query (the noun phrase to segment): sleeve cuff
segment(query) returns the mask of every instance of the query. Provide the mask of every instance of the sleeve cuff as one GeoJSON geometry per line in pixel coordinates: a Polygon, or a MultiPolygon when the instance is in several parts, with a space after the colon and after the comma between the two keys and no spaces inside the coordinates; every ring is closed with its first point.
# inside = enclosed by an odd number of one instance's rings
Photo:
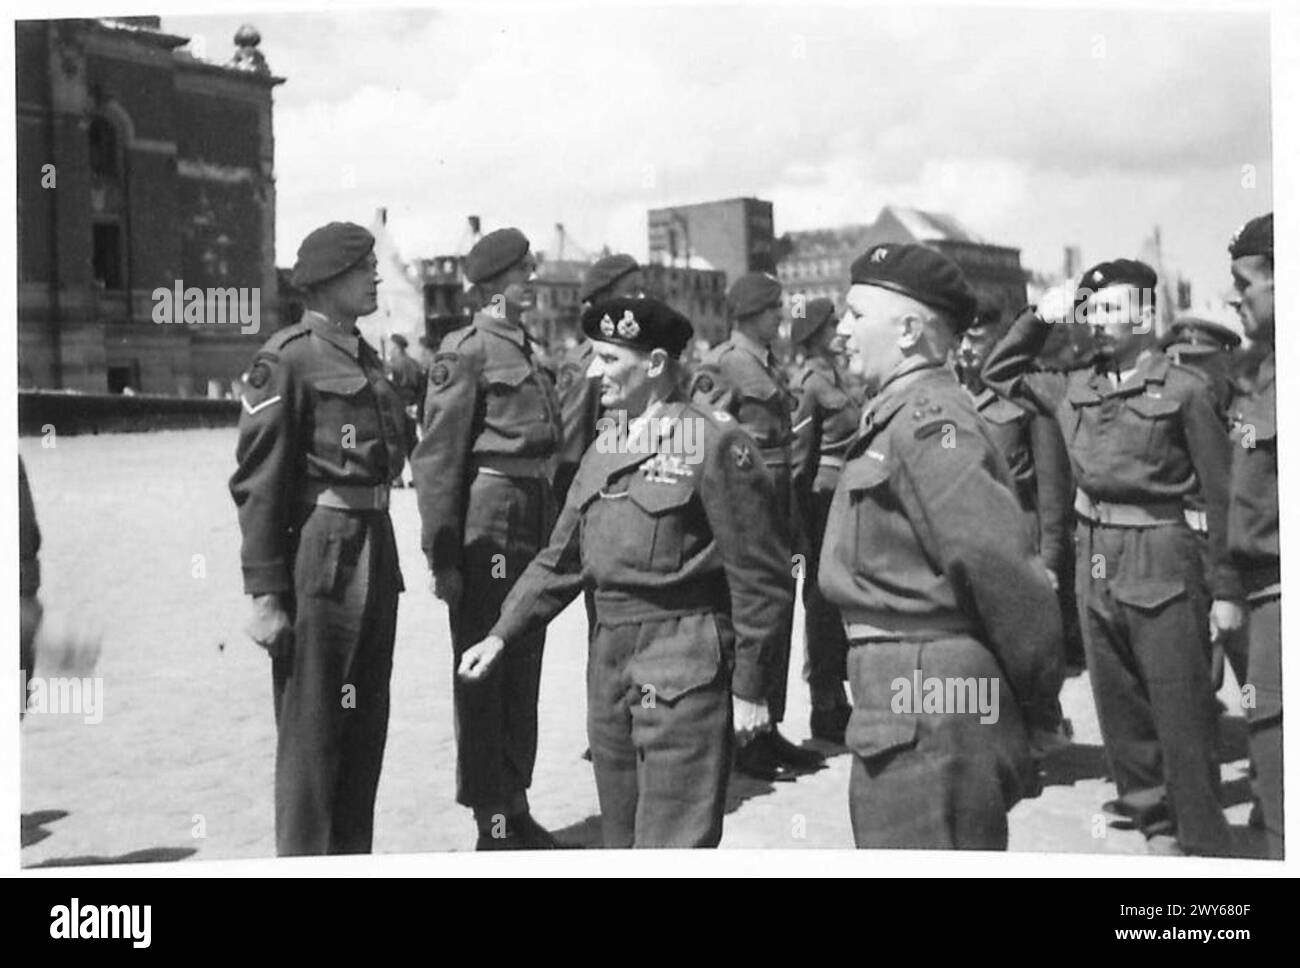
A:
{"type": "Polygon", "coordinates": [[[753,702],[760,702],[764,700],[763,679],[761,670],[755,658],[738,654],[732,676],[731,690],[734,696],[753,702]]]}
{"type": "Polygon", "coordinates": [[[288,567],[285,563],[277,561],[243,566],[244,590],[247,595],[283,594],[293,590],[292,576],[288,567]]]}

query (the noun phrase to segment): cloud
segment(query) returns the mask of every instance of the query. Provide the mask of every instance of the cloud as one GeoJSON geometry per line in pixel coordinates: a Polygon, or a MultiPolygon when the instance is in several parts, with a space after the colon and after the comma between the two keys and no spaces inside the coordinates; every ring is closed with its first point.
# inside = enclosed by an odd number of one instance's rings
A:
{"type": "MultiPolygon", "coordinates": [[[[487,227],[516,223],[547,249],[557,221],[584,245],[645,253],[645,209],[659,205],[749,194],[773,199],[780,230],[867,221],[890,201],[953,212],[989,239],[1025,247],[1026,257],[1058,263],[1061,245],[1078,242],[1098,256],[1135,248],[1157,222],[1199,276],[1218,272],[1223,235],[1271,203],[1268,19],[1261,13],[832,6],[642,6],[622,8],[538,5],[254,16],[270,66],[289,80],[276,91],[278,254],[287,263],[304,233],[329,218],[367,219],[384,204],[404,253],[433,254],[456,246],[467,214],[481,214],[487,227]],[[1239,186],[1243,164],[1257,166],[1256,189],[1239,186]]],[[[202,29],[211,38],[232,34],[239,18],[166,18],[171,30],[202,29]]]]}

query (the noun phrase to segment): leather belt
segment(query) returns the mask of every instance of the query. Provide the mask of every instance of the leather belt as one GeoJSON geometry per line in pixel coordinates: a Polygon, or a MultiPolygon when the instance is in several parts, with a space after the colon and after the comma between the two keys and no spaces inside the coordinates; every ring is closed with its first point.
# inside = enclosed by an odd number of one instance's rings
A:
{"type": "Polygon", "coordinates": [[[692,584],[655,588],[647,588],[627,590],[594,590],[593,599],[598,623],[607,626],[635,623],[677,616],[707,612],[728,613],[729,597],[728,587],[722,575],[702,576],[692,584]]]}
{"type": "Polygon", "coordinates": [[[321,482],[309,482],[303,496],[307,504],[354,511],[387,511],[389,506],[390,488],[386,485],[362,485],[328,484],[321,482]]]}
{"type": "Polygon", "coordinates": [[[844,458],[828,455],[823,455],[819,457],[819,466],[837,469],[842,469],[844,466],[844,458]]]}
{"type": "Polygon", "coordinates": [[[1077,490],[1074,509],[1081,517],[1106,526],[1139,528],[1161,526],[1176,523],[1188,524],[1184,507],[1181,502],[1170,501],[1139,505],[1095,501],[1081,490],[1077,490]]]}
{"type": "Polygon", "coordinates": [[[474,464],[479,471],[493,475],[514,478],[534,478],[553,479],[554,475],[553,462],[549,459],[530,457],[502,455],[484,455],[474,457],[474,464]]]}

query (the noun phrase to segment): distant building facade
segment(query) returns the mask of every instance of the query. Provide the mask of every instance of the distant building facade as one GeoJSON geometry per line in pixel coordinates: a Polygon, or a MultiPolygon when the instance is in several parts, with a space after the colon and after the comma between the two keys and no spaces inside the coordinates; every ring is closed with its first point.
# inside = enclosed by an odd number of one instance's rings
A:
{"type": "Polygon", "coordinates": [[[961,267],[984,307],[997,308],[1006,317],[1026,305],[1026,274],[1020,263],[1020,249],[992,244],[974,234],[950,215],[896,206],[884,206],[873,223],[790,233],[782,238],[786,252],[776,270],[788,300],[798,294],[810,299],[821,296],[833,299],[842,310],[852,262],[861,254],[879,243],[918,243],[928,245],[947,255],[961,267]]]}
{"type": "Polygon", "coordinates": [[[713,346],[727,337],[728,329],[726,306],[727,277],[725,271],[671,266],[652,263],[642,269],[645,292],[649,295],[662,300],[690,319],[693,325],[696,339],[703,339],[713,346]]]}
{"type": "Polygon", "coordinates": [[[240,28],[233,57],[224,65],[202,60],[182,48],[189,38],[162,31],[158,17],[17,22],[16,29],[18,221],[18,385],[87,391],[204,394],[210,385],[227,388],[278,324],[280,307],[274,256],[275,195],[271,92],[282,81],[268,70],[256,29],[240,28]],[[156,323],[154,291],[178,288],[257,293],[257,331],[235,324],[156,323]]]}
{"type": "Polygon", "coordinates": [[[653,209],[648,212],[648,251],[650,264],[704,268],[722,271],[729,283],[748,271],[772,271],[775,266],[773,207],[771,202],[746,197],[718,201],[653,209]]]}

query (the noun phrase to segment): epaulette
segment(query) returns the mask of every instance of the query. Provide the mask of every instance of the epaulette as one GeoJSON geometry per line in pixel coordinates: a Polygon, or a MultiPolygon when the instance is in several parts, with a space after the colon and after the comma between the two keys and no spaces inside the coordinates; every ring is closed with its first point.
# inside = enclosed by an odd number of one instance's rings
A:
{"type": "Polygon", "coordinates": [[[918,440],[943,431],[947,427],[955,426],[954,417],[940,402],[933,402],[926,394],[922,393],[905,403],[901,410],[908,413],[913,436],[918,440]]]}
{"type": "Polygon", "coordinates": [[[290,342],[307,335],[311,332],[311,327],[308,323],[301,321],[276,331],[263,346],[263,350],[269,350],[273,352],[277,352],[290,342]]]}

